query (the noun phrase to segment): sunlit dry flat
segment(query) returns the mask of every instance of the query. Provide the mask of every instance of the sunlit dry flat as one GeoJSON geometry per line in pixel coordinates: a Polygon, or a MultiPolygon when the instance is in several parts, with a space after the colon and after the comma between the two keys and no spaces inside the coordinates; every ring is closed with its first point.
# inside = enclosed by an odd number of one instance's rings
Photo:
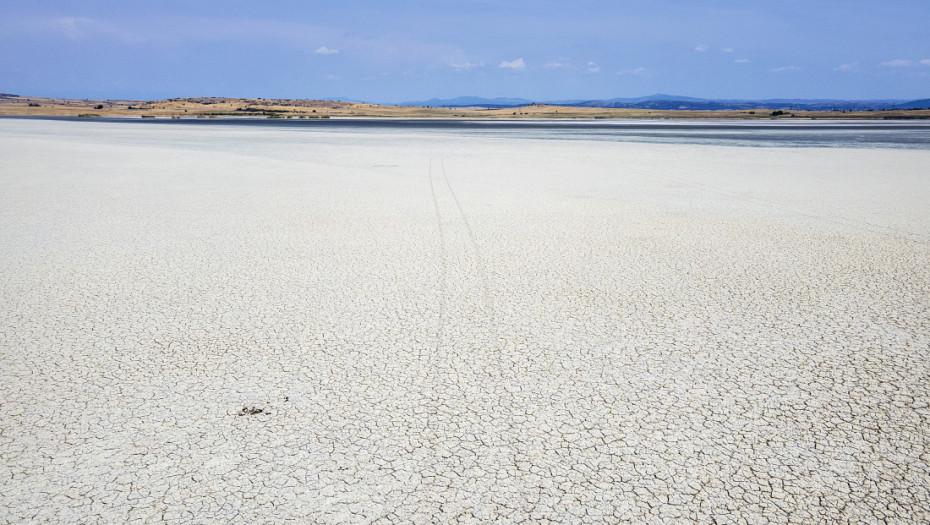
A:
{"type": "Polygon", "coordinates": [[[0,523],[392,523],[507,522],[760,523],[920,523],[930,515],[930,149],[744,147],[623,141],[550,132],[524,135],[449,129],[209,125],[0,119],[0,523]]]}

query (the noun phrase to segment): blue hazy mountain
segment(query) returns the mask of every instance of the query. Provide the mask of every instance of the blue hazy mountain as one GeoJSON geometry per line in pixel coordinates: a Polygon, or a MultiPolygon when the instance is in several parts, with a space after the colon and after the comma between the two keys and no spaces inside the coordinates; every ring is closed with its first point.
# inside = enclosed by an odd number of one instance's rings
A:
{"type": "Polygon", "coordinates": [[[930,109],[930,99],[921,99],[919,100],[915,100],[899,104],[896,107],[896,109],[923,109],[925,108],[930,109]]]}

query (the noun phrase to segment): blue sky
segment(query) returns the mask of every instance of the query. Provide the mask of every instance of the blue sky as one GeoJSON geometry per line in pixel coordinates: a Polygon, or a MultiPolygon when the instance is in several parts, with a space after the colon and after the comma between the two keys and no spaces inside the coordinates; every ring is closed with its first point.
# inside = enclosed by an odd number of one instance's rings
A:
{"type": "Polygon", "coordinates": [[[468,95],[546,100],[630,97],[661,93],[713,98],[775,98],[913,99],[930,97],[930,4],[927,0],[836,0],[728,1],[724,0],[576,1],[401,0],[391,1],[199,1],[195,0],[47,1],[0,0],[0,92],[40,96],[147,99],[195,96],[228,96],[278,98],[340,98],[384,103],[468,95]]]}

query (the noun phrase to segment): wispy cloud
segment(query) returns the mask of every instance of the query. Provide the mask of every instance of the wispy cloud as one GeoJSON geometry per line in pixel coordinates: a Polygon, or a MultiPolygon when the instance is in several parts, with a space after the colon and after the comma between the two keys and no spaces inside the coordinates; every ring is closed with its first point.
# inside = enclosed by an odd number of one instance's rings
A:
{"type": "Polygon", "coordinates": [[[476,63],[468,62],[462,63],[454,63],[449,66],[458,71],[462,71],[469,70],[475,68],[484,66],[483,62],[476,63]]]}
{"type": "Polygon", "coordinates": [[[915,66],[930,66],[930,58],[926,58],[918,60],[904,59],[896,59],[884,62],[883,61],[880,65],[884,67],[899,68],[905,68],[915,66]]]}
{"type": "Polygon", "coordinates": [[[739,59],[735,59],[734,62],[740,64],[750,63],[751,62],[750,59],[745,58],[741,58],[739,59]]]}
{"type": "Polygon", "coordinates": [[[548,69],[559,69],[567,67],[567,65],[562,62],[558,61],[552,61],[547,63],[544,67],[548,69]]]}
{"type": "Polygon", "coordinates": [[[149,39],[141,32],[119,26],[105,21],[81,17],[62,17],[53,19],[34,22],[32,24],[26,23],[22,29],[28,31],[46,32],[75,41],[79,41],[96,38],[112,39],[124,44],[133,45],[146,43],[149,39]]]}
{"type": "Polygon", "coordinates": [[[617,72],[618,75],[628,75],[645,76],[649,76],[650,72],[646,68],[642,67],[637,67],[637,68],[626,70],[622,70],[617,72]]]}
{"type": "Polygon", "coordinates": [[[85,38],[89,28],[88,26],[93,26],[97,24],[92,20],[87,18],[64,17],[54,20],[53,25],[60,29],[61,34],[72,40],[79,40],[85,38]]]}
{"type": "Polygon", "coordinates": [[[722,48],[722,50],[721,51],[725,53],[732,53],[734,52],[733,48],[727,47],[726,48],[722,48]]]}
{"type": "Polygon", "coordinates": [[[700,44],[694,48],[694,51],[701,52],[705,52],[709,50],[709,46],[704,44],[700,44]]]}
{"type": "Polygon", "coordinates": [[[338,39],[341,32],[328,28],[299,23],[257,19],[231,18],[154,17],[146,20],[127,20],[118,22],[102,18],[68,17],[47,18],[42,17],[23,20],[18,27],[18,31],[23,34],[43,35],[48,38],[65,38],[73,40],[110,40],[132,45],[181,46],[206,42],[227,41],[245,38],[262,41],[281,41],[312,52],[321,39],[338,39]]]}
{"type": "Polygon", "coordinates": [[[157,17],[116,21],[102,18],[60,17],[40,17],[23,20],[14,28],[0,16],[0,37],[6,32],[15,30],[17,34],[42,37],[47,39],[79,42],[117,42],[124,45],[154,48],[170,47],[178,51],[198,49],[205,43],[247,42],[258,47],[279,43],[287,50],[310,54],[347,56],[351,60],[376,66],[446,68],[451,63],[466,63],[465,53],[456,46],[403,36],[389,35],[364,38],[347,34],[338,28],[319,26],[302,22],[255,18],[195,17],[157,17]]]}
{"type": "Polygon", "coordinates": [[[798,71],[803,69],[797,66],[784,66],[782,67],[772,68],[771,71],[776,72],[785,72],[798,71]]]}
{"type": "Polygon", "coordinates": [[[511,69],[517,71],[522,71],[526,70],[526,65],[523,58],[519,58],[512,61],[502,61],[498,68],[502,68],[511,69]]]}
{"type": "Polygon", "coordinates": [[[849,63],[847,64],[843,64],[838,66],[834,68],[834,71],[841,72],[850,72],[858,69],[858,63],[849,63]]]}
{"type": "Polygon", "coordinates": [[[587,71],[591,73],[597,73],[600,71],[600,67],[594,62],[590,60],[587,64],[587,71]]]}

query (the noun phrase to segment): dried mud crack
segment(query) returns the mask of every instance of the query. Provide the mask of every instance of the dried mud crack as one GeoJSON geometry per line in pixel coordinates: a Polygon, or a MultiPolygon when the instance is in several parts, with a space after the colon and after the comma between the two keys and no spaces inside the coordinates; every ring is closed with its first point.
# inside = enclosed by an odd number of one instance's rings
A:
{"type": "Polygon", "coordinates": [[[0,119],[0,523],[658,523],[785,524],[930,523],[930,186],[928,149],[742,147],[621,141],[584,128],[497,130],[365,127],[315,128],[0,119]]]}

